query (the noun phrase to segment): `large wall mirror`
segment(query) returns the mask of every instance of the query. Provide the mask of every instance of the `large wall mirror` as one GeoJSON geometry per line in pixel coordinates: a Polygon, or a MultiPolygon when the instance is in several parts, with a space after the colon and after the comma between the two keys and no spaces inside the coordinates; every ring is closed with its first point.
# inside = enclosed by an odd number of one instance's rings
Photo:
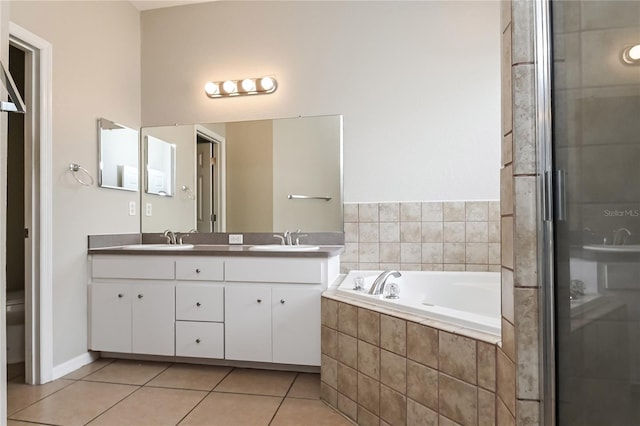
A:
{"type": "MultiPolygon", "coordinates": [[[[159,197],[149,192],[141,193],[142,232],[162,232],[166,229],[185,232],[194,229],[200,232],[279,232],[298,229],[308,232],[343,232],[342,161],[342,115],[187,125],[151,127],[141,129],[143,140],[160,140],[175,147],[174,157],[175,197],[159,197]]],[[[142,163],[149,169],[151,163],[147,149],[142,163]]]]}
{"type": "Polygon", "coordinates": [[[98,183],[99,187],[132,191],[138,191],[139,172],[138,168],[139,160],[139,136],[138,131],[101,117],[98,121],[99,162],[98,183]]]}

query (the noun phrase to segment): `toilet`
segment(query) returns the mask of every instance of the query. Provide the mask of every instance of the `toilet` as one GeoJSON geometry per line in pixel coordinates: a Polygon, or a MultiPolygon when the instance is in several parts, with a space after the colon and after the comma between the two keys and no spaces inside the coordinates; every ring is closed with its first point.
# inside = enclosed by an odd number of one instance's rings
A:
{"type": "Polygon", "coordinates": [[[7,364],[11,364],[24,362],[25,358],[25,316],[24,291],[7,291],[6,310],[6,314],[7,334],[6,338],[7,348],[7,364]]]}

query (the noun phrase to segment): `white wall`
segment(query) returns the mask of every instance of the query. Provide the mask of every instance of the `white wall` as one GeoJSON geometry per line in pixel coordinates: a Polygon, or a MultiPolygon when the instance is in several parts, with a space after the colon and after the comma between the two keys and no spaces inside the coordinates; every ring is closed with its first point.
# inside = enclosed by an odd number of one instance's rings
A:
{"type": "Polygon", "coordinates": [[[69,162],[81,163],[97,179],[98,165],[96,119],[103,117],[133,128],[140,127],[140,29],[139,12],[128,2],[39,2],[19,1],[10,3],[10,20],[51,43],[53,47],[53,186],[53,334],[54,366],[85,353],[87,349],[87,234],[139,232],[139,216],[128,216],[128,201],[139,201],[139,193],[83,186],[75,182],[67,171],[69,162]]]}
{"type": "Polygon", "coordinates": [[[214,2],[142,12],[142,121],[145,126],[182,123],[229,121],[334,114],[344,114],[344,158],[345,202],[499,199],[500,121],[500,64],[499,1],[351,2],[214,2]],[[260,76],[274,74],[280,85],[272,95],[218,99],[209,99],[202,89],[206,81],[260,76]]]}
{"type": "MultiPolygon", "coordinates": [[[[0,306],[6,306],[6,221],[6,188],[7,178],[6,174],[7,170],[7,118],[6,113],[0,113],[0,218],[4,218],[0,222],[0,306]]],[[[4,313],[0,317],[0,396],[0,424],[5,424],[7,412],[6,389],[6,316],[4,313]]],[[[9,50],[8,37],[8,5],[4,2],[0,2],[0,58],[3,64],[7,63],[9,50]]],[[[0,96],[5,100],[7,92],[3,86],[0,90],[0,96]]]]}

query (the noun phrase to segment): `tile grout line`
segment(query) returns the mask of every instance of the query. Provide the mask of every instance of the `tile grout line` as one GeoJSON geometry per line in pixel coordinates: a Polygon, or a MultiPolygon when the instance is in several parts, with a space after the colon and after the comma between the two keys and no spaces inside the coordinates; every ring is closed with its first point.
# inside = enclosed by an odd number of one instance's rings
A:
{"type": "MultiPolygon", "coordinates": [[[[77,383],[77,380],[67,379],[65,379],[73,382],[55,391],[40,398],[23,408],[18,410],[15,412],[9,415],[8,413],[7,418],[7,419],[18,420],[16,421],[21,421],[23,420],[13,419],[11,417],[27,409],[45,399],[68,387],[73,385],[73,384],[77,383]]],[[[24,385],[28,386],[32,386],[25,383],[24,385]]]]}
{"type": "Polygon", "coordinates": [[[268,424],[270,426],[272,422],[273,422],[284,402],[287,396],[294,384],[297,380],[300,374],[300,372],[296,372],[296,374],[290,385],[279,404],[277,409],[275,411],[271,418],[271,419],[268,424]]]}
{"type": "Polygon", "coordinates": [[[186,419],[204,400],[209,397],[220,384],[221,383],[236,369],[235,367],[231,367],[229,371],[221,378],[219,382],[214,385],[212,389],[208,391],[204,397],[187,412],[176,424],[176,426],[178,425],[186,419]]]}

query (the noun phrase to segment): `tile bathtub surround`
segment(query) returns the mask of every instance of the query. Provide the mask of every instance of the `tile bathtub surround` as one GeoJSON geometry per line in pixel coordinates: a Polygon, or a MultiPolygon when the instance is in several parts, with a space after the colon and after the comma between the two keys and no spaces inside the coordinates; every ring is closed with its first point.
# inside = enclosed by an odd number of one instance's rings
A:
{"type": "Polygon", "coordinates": [[[427,326],[407,319],[349,304],[325,295],[322,299],[322,343],[321,398],[360,425],[412,426],[446,424],[475,425],[494,425],[496,418],[496,391],[503,391],[496,383],[497,365],[497,350],[495,344],[427,326]],[[355,368],[352,358],[355,347],[355,368]],[[340,312],[349,312],[340,318],[340,312]],[[349,323],[340,325],[342,319],[349,323]],[[355,331],[356,335],[346,334],[355,331]]]}
{"type": "Polygon", "coordinates": [[[441,202],[348,203],[344,204],[345,251],[341,257],[341,272],[353,270],[376,270],[383,269],[453,271],[499,271],[501,262],[500,201],[449,201],[441,202]]]}

